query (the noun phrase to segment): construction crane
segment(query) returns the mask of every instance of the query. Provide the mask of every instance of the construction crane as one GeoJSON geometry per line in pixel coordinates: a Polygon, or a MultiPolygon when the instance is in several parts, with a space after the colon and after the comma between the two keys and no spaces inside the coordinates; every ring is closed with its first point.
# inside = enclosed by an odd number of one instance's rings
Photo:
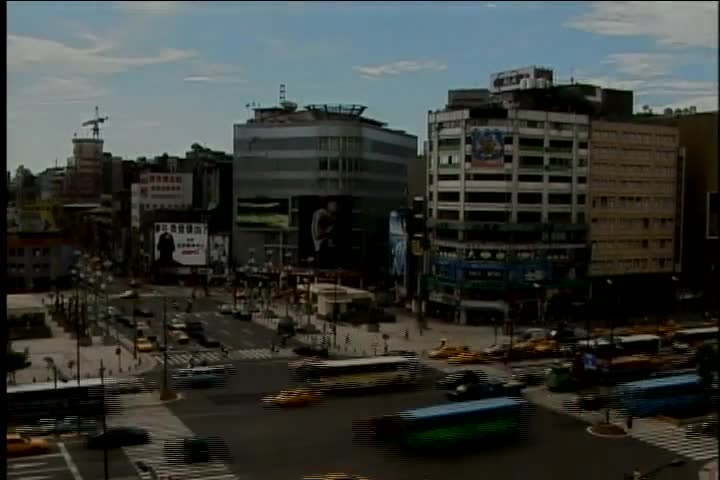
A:
{"type": "Polygon", "coordinates": [[[95,118],[84,122],[82,124],[83,127],[88,126],[92,126],[92,136],[95,140],[100,138],[100,125],[109,119],[109,116],[101,117],[99,115],[99,110],[98,106],[95,106],[95,118]]]}

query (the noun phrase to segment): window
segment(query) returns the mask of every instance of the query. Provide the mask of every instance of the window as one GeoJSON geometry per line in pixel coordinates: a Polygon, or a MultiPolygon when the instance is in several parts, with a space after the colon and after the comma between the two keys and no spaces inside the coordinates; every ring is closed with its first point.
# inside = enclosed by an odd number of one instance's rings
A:
{"type": "Polygon", "coordinates": [[[555,194],[551,193],[548,197],[548,203],[552,205],[570,205],[572,201],[572,194],[555,194]]]}
{"type": "Polygon", "coordinates": [[[518,175],[518,181],[520,182],[541,183],[543,182],[543,176],[541,175],[536,175],[520,174],[522,175],[518,175]]]}
{"type": "Polygon", "coordinates": [[[571,164],[571,159],[567,158],[562,158],[550,157],[549,164],[550,168],[555,169],[566,169],[570,168],[571,164]]]}
{"type": "Polygon", "coordinates": [[[438,209],[437,212],[437,219],[440,220],[459,220],[459,211],[455,210],[444,210],[438,209]]]}
{"type": "Polygon", "coordinates": [[[318,166],[319,170],[327,170],[328,168],[328,158],[326,157],[320,157],[319,160],[319,164],[318,166]]]}
{"type": "Polygon", "coordinates": [[[33,256],[36,257],[40,257],[41,255],[41,249],[37,248],[33,250],[33,256]]]}
{"type": "Polygon", "coordinates": [[[583,212],[578,212],[577,215],[577,223],[584,223],[586,222],[585,213],[583,212]]]}
{"type": "Polygon", "coordinates": [[[542,219],[541,212],[518,212],[517,217],[517,223],[540,223],[542,219]]]}
{"type": "Polygon", "coordinates": [[[580,184],[586,184],[587,180],[586,177],[582,176],[578,176],[580,177],[577,177],[577,183],[580,184]]]}
{"type": "Polygon", "coordinates": [[[588,142],[586,141],[582,141],[578,142],[578,148],[581,149],[587,149],[588,147],[588,142]]]}
{"type": "Polygon", "coordinates": [[[648,240],[646,239],[644,240],[642,240],[642,247],[643,249],[647,249],[649,244],[648,240]]]}
{"type": "Polygon", "coordinates": [[[537,205],[542,204],[542,193],[528,193],[522,192],[517,195],[519,205],[520,204],[533,204],[537,205]]]}
{"type": "Polygon", "coordinates": [[[513,155],[505,155],[504,158],[504,163],[508,164],[512,164],[513,160],[513,155]]]}
{"type": "Polygon", "coordinates": [[[465,201],[469,203],[507,203],[511,201],[511,194],[508,192],[467,192],[465,195],[465,201]]]}
{"type": "Polygon", "coordinates": [[[565,150],[565,151],[570,150],[572,150],[573,146],[573,141],[571,140],[555,140],[551,139],[549,147],[552,149],[565,150]]]}
{"type": "Polygon", "coordinates": [[[503,223],[507,222],[508,218],[508,214],[505,212],[476,211],[475,211],[465,211],[465,221],[476,222],[503,223]]]}
{"type": "Polygon", "coordinates": [[[577,204],[580,205],[585,205],[586,203],[586,195],[584,194],[580,194],[576,196],[577,201],[577,204]]]}
{"type": "Polygon", "coordinates": [[[49,256],[50,252],[49,248],[44,248],[42,254],[44,256],[49,256]]]}
{"type": "Polygon", "coordinates": [[[544,128],[544,122],[540,122],[531,120],[528,120],[526,123],[527,128],[544,128]]]}
{"type": "Polygon", "coordinates": [[[512,175],[508,174],[470,174],[472,175],[466,176],[466,180],[467,179],[474,181],[512,181],[512,175]]]}
{"type": "Polygon", "coordinates": [[[439,175],[438,176],[438,181],[458,181],[459,179],[459,175],[455,174],[441,174],[439,175]]]}
{"type": "Polygon", "coordinates": [[[542,168],[544,164],[544,160],[542,156],[520,156],[519,161],[519,166],[527,168],[542,168]]]}
{"type": "Polygon", "coordinates": [[[507,145],[513,145],[513,137],[511,136],[505,136],[504,139],[504,144],[507,145]]]}
{"type": "Polygon", "coordinates": [[[338,171],[339,167],[339,162],[337,157],[332,157],[334,158],[330,158],[329,163],[329,170],[332,171],[338,171]]]}
{"type": "Polygon", "coordinates": [[[552,183],[570,183],[571,181],[571,177],[569,176],[550,176],[549,178],[549,182],[552,183]]]}
{"type": "Polygon", "coordinates": [[[10,248],[9,251],[8,256],[10,257],[14,257],[16,252],[15,248],[10,248]]]}
{"type": "Polygon", "coordinates": [[[438,192],[438,197],[437,197],[439,202],[459,202],[460,198],[460,196],[459,192],[438,192]]]}
{"type": "Polygon", "coordinates": [[[544,147],[544,139],[540,138],[520,137],[519,140],[519,149],[542,150],[544,147]]]}
{"type": "Polygon", "coordinates": [[[459,148],[460,144],[460,138],[443,138],[438,140],[438,148],[459,148]]]}

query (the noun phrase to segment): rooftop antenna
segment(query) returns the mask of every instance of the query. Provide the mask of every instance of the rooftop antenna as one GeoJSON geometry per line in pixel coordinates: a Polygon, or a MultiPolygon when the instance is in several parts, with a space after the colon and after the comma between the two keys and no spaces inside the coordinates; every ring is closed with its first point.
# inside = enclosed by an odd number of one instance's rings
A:
{"type": "Polygon", "coordinates": [[[286,85],[284,84],[280,84],[280,89],[279,96],[280,104],[282,104],[286,99],[286,85]]]}
{"type": "Polygon", "coordinates": [[[82,123],[82,126],[92,126],[92,135],[93,139],[100,139],[100,125],[109,119],[107,116],[103,117],[99,117],[99,110],[98,106],[95,106],[95,118],[89,120],[82,123]]]}

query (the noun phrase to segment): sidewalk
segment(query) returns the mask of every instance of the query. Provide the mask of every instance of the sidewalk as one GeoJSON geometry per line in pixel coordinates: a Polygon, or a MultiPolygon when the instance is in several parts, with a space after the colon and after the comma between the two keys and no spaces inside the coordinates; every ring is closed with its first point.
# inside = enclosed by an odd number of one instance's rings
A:
{"type": "Polygon", "coordinates": [[[699,480],[718,480],[718,460],[716,459],[704,465],[701,469],[699,473],[699,480]]]}
{"type": "MultiPolygon", "coordinates": [[[[388,350],[402,350],[413,351],[423,356],[440,345],[441,340],[445,340],[448,345],[466,345],[472,350],[480,350],[488,347],[495,343],[494,328],[450,324],[427,318],[427,328],[421,335],[416,318],[409,313],[394,311],[397,321],[393,323],[380,323],[380,332],[367,332],[367,325],[354,326],[338,323],[336,338],[337,345],[333,347],[336,353],[353,356],[366,356],[379,355],[388,350]]],[[[319,331],[323,333],[332,341],[331,323],[314,317],[309,320],[319,331]]],[[[319,343],[324,334],[298,335],[299,340],[307,344],[319,343]]],[[[307,325],[307,316],[299,314],[291,309],[290,314],[300,326],[307,325]]],[[[274,329],[277,325],[277,319],[258,317],[258,322],[274,329]]],[[[274,304],[273,310],[279,318],[285,315],[285,306],[274,304]]],[[[509,343],[509,338],[498,329],[497,343],[509,343]]]]}
{"type": "MultiPolygon", "coordinates": [[[[77,344],[71,333],[66,333],[54,320],[49,319],[48,324],[53,334],[53,338],[21,340],[12,341],[12,346],[15,351],[22,351],[27,347],[30,355],[31,366],[16,372],[15,377],[17,385],[38,382],[54,381],[53,371],[47,365],[46,359],[51,357],[58,370],[58,380],[64,377],[70,380],[76,378],[77,372],[77,344]]],[[[80,374],[82,378],[99,378],[101,359],[106,369],[104,374],[108,377],[126,377],[132,375],[138,375],[153,369],[156,365],[155,359],[149,354],[138,354],[137,360],[133,359],[132,342],[121,338],[119,344],[113,345],[104,345],[102,336],[93,336],[91,346],[80,346],[80,374]],[[115,354],[118,347],[120,347],[120,355],[115,354]]]]}

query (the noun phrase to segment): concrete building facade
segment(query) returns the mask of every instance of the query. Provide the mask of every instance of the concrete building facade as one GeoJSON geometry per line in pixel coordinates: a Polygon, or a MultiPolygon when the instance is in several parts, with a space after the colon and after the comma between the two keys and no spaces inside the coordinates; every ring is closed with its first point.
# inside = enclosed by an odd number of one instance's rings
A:
{"type": "Polygon", "coordinates": [[[102,161],[104,140],[97,138],[73,138],[73,156],[68,158],[64,192],[66,197],[72,199],[98,200],[102,192],[102,161]]]}
{"type": "Polygon", "coordinates": [[[183,209],[192,207],[193,201],[192,173],[166,173],[144,172],[139,175],[139,183],[133,184],[131,189],[132,207],[132,218],[131,225],[137,228],[140,224],[142,215],[148,211],[162,209],[183,209]]]}
{"type": "Polygon", "coordinates": [[[431,256],[429,264],[429,300],[438,313],[450,312],[461,324],[503,320],[511,312],[536,318],[543,315],[547,300],[564,290],[578,287],[576,279],[584,277],[587,263],[586,220],[587,211],[589,139],[589,115],[508,108],[501,103],[485,101],[485,107],[458,108],[428,113],[428,222],[431,240],[431,256]]]}
{"type": "Polygon", "coordinates": [[[680,152],[678,130],[672,127],[621,122],[593,121],[591,128],[590,211],[590,238],[592,253],[589,275],[593,277],[646,274],[662,274],[671,275],[680,270],[682,209],[678,208],[682,201],[682,192],[678,192],[678,185],[682,187],[683,156],[680,152]]]}
{"type": "Polygon", "coordinates": [[[382,268],[387,262],[387,216],[392,209],[406,205],[408,165],[417,160],[417,138],[404,132],[387,128],[383,123],[363,117],[365,107],[354,105],[311,105],[299,111],[291,102],[284,102],[283,107],[256,109],[254,118],[245,123],[234,125],[233,212],[233,258],[237,266],[245,265],[248,261],[301,264],[312,264],[312,254],[301,248],[303,207],[301,198],[344,198],[344,210],[338,214],[351,222],[347,227],[347,241],[352,243],[347,252],[348,268],[382,268]],[[239,208],[249,200],[262,198],[271,199],[288,211],[279,213],[288,217],[283,225],[243,225],[238,222],[239,208]]]}

